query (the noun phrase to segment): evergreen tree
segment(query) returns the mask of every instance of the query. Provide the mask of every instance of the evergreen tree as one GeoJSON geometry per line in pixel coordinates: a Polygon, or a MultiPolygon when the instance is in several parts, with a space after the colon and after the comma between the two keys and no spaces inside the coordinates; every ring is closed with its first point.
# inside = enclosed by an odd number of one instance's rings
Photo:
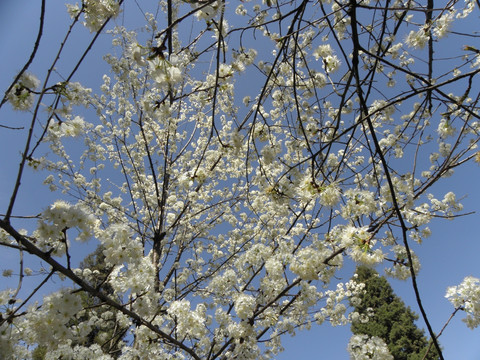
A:
{"type": "MultiPolygon", "coordinates": [[[[369,321],[365,323],[358,321],[352,323],[351,329],[354,334],[362,334],[379,337],[383,339],[387,345],[390,352],[395,360],[419,360],[423,359],[428,347],[428,341],[423,332],[414,324],[418,317],[395,293],[385,277],[379,275],[375,270],[365,266],[358,266],[356,272],[357,276],[355,281],[365,283],[365,292],[361,297],[361,303],[357,304],[353,304],[355,311],[365,315],[373,310],[373,316],[369,316],[369,321]]],[[[424,359],[435,360],[440,359],[436,350],[433,345],[424,359]]]]}
{"type": "MultiPolygon", "coordinates": [[[[103,319],[103,322],[99,322],[100,326],[95,328],[87,335],[86,340],[82,345],[90,346],[95,343],[101,346],[105,352],[115,358],[119,355],[127,329],[119,325],[115,315],[116,312],[103,304],[99,299],[94,297],[87,293],[82,293],[81,298],[85,309],[87,309],[84,316],[79,319],[79,321],[84,321],[92,316],[103,319]]],[[[80,268],[85,269],[89,269],[93,272],[92,281],[92,285],[108,295],[113,296],[114,291],[110,284],[106,281],[111,269],[105,263],[104,247],[100,244],[95,251],[87,256],[80,264],[80,268]]]]}
{"type": "MultiPolygon", "coordinates": [[[[72,347],[77,345],[90,346],[94,344],[100,345],[104,352],[115,358],[119,357],[124,338],[128,329],[119,325],[115,317],[116,311],[111,309],[106,306],[98,299],[88,293],[82,293],[81,298],[82,304],[85,309],[83,315],[74,320],[70,321],[69,326],[74,326],[81,322],[84,322],[94,317],[103,320],[97,322],[98,326],[93,328],[81,342],[76,339],[72,342],[72,347]]],[[[89,269],[94,273],[91,277],[93,287],[100,289],[104,293],[110,295],[114,295],[114,290],[106,281],[111,269],[105,263],[104,247],[101,244],[80,263],[80,269],[89,269]]],[[[46,353],[46,347],[41,345],[31,352],[33,360],[44,360],[46,353]]]]}

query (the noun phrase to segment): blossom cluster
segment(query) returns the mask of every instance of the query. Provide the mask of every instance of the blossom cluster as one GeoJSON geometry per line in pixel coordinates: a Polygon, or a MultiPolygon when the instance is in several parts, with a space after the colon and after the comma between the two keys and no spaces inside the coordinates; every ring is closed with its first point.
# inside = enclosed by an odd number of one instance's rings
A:
{"type": "Polygon", "coordinates": [[[175,66],[170,62],[160,57],[156,57],[153,59],[148,61],[149,66],[151,71],[151,75],[154,80],[159,87],[163,87],[166,85],[172,85],[181,81],[182,79],[182,74],[179,68],[175,66]]]}
{"type": "Polygon", "coordinates": [[[82,117],[78,116],[73,117],[75,118],[69,120],[63,121],[59,123],[53,123],[48,129],[49,132],[48,135],[54,138],[69,137],[77,137],[81,135],[86,131],[87,125],[82,117]]]}
{"type": "Polygon", "coordinates": [[[93,215],[84,204],[80,203],[73,205],[64,201],[58,200],[41,214],[41,219],[38,223],[38,226],[33,235],[35,237],[37,246],[46,251],[51,251],[56,255],[63,255],[66,249],[68,243],[67,234],[67,230],[72,229],[76,229],[78,233],[75,239],[79,241],[85,241],[89,239],[93,236],[98,223],[97,219],[93,215]]]}
{"type": "MultiPolygon", "coordinates": [[[[46,358],[111,358],[184,359],[188,358],[271,359],[282,350],[281,337],[329,321],[333,326],[368,320],[364,315],[348,312],[347,302],[357,303],[364,284],[337,282],[345,260],[372,266],[387,264],[386,274],[402,279],[420,271],[420,259],[404,245],[410,241],[423,242],[433,233],[428,226],[433,217],[452,218],[463,210],[459,195],[449,191],[439,198],[434,185],[475,156],[480,130],[478,101],[467,96],[478,89],[473,81],[478,54],[455,53],[443,62],[459,68],[466,75],[432,72],[413,52],[426,52],[427,43],[435,47],[448,33],[458,15],[468,16],[473,0],[456,10],[457,1],[431,13],[434,21],[425,24],[423,8],[412,3],[399,13],[399,1],[381,12],[342,1],[303,2],[299,9],[292,1],[243,1],[234,12],[220,1],[163,1],[149,14],[139,2],[146,25],[136,32],[119,25],[112,30],[114,51],[104,57],[111,71],[103,76],[98,93],[76,82],[57,82],[44,88],[42,104],[53,98],[32,129],[39,144],[25,158],[35,169],[46,172],[44,183],[62,198],[76,198],[74,205],[59,199],[42,212],[35,231],[14,233],[5,225],[0,237],[2,245],[19,247],[10,237],[21,236],[48,255],[63,256],[52,271],[75,282],[75,288],[48,295],[41,304],[30,307],[0,329],[0,347],[17,358],[29,358],[34,347],[45,349],[46,358]],[[99,264],[70,269],[72,259],[81,261],[69,248],[71,235],[82,242],[94,237],[99,264]],[[166,28],[164,14],[171,14],[172,26],[166,28]],[[367,16],[351,20],[354,11],[367,16]]],[[[69,14],[95,32],[120,11],[119,1],[88,1],[68,6],[69,14]]],[[[456,307],[466,311],[469,326],[478,326],[478,279],[468,278],[462,285],[448,290],[447,296],[456,307]]],[[[353,359],[391,359],[384,342],[375,337],[353,336],[348,348],[353,359]]],[[[30,110],[39,81],[25,73],[6,98],[19,110],[30,110]]],[[[5,306],[13,292],[0,293],[0,304],[5,306]]],[[[5,270],[8,281],[17,276],[13,271],[5,270]]]]}
{"type": "Polygon", "coordinates": [[[63,291],[57,292],[45,297],[42,305],[39,309],[31,308],[26,316],[19,325],[21,329],[26,329],[23,333],[23,341],[30,345],[39,344],[49,344],[52,348],[58,343],[62,343],[66,340],[71,340],[78,336],[86,335],[87,329],[82,329],[82,327],[72,328],[67,325],[77,314],[82,309],[82,305],[78,294],[73,294],[70,290],[66,289],[63,291]]]}
{"type": "Polygon", "coordinates": [[[141,261],[143,253],[141,242],[137,239],[133,238],[133,232],[128,226],[120,224],[114,224],[106,229],[98,229],[96,235],[103,245],[105,258],[106,263],[112,265],[120,265],[124,263],[130,263],[135,264],[141,261]]]}
{"type": "Polygon", "coordinates": [[[330,45],[326,44],[327,45],[322,45],[317,48],[313,53],[314,58],[317,60],[321,59],[322,61],[324,70],[328,73],[333,73],[337,71],[341,65],[338,57],[334,54],[332,49],[330,45]]]}
{"type": "Polygon", "coordinates": [[[9,92],[7,97],[12,106],[16,110],[25,111],[30,109],[34,102],[35,96],[33,92],[37,89],[40,84],[40,82],[36,76],[32,74],[28,73],[23,73],[17,82],[9,92]]]}
{"type": "Polygon", "coordinates": [[[54,93],[60,96],[60,100],[62,104],[62,107],[55,110],[55,113],[61,116],[69,116],[72,112],[73,106],[82,106],[87,103],[90,96],[92,92],[92,89],[83,87],[79,82],[60,82],[51,87],[54,93]]]}
{"type": "Polygon", "coordinates": [[[217,0],[207,3],[209,4],[204,4],[200,2],[198,3],[193,2],[191,3],[192,7],[197,8],[198,8],[198,10],[195,14],[195,15],[198,19],[202,19],[208,21],[212,19],[217,15],[219,11],[221,6],[221,2],[217,0]]]}
{"type": "Polygon", "coordinates": [[[85,20],[84,24],[91,32],[95,32],[99,30],[109,18],[118,16],[120,12],[120,7],[117,0],[84,0],[81,7],[76,3],[75,5],[67,4],[67,8],[68,12],[73,19],[83,12],[85,20]]]}
{"type": "Polygon", "coordinates": [[[469,276],[464,279],[460,285],[454,286],[448,288],[445,296],[452,304],[457,309],[461,309],[467,313],[467,317],[463,319],[469,328],[474,329],[480,325],[480,279],[470,276],[469,276]]]}
{"type": "Polygon", "coordinates": [[[196,309],[192,310],[189,300],[173,301],[166,312],[173,317],[177,324],[177,330],[181,336],[187,336],[199,337],[204,336],[206,330],[205,326],[206,318],[206,307],[202,304],[197,305],[196,309]]]}
{"type": "Polygon", "coordinates": [[[380,338],[376,336],[371,337],[367,335],[353,335],[350,340],[347,348],[350,354],[351,359],[358,360],[393,360],[393,356],[389,352],[387,346],[384,341],[380,338]]]}

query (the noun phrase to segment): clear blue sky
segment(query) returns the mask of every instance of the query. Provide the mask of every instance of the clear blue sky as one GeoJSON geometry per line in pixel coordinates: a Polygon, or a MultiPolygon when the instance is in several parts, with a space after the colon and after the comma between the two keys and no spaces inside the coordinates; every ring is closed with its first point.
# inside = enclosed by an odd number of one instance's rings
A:
{"type": "MultiPolygon", "coordinates": [[[[479,263],[480,245],[479,227],[480,193],[478,185],[480,167],[472,164],[457,171],[454,176],[434,189],[439,192],[454,191],[459,198],[465,196],[463,203],[465,212],[477,211],[477,213],[451,221],[434,221],[430,227],[434,234],[420,246],[413,245],[414,249],[421,259],[422,269],[418,277],[420,289],[425,308],[435,331],[439,331],[454,309],[444,297],[447,286],[459,284],[465,276],[470,275],[480,278],[480,267],[479,263]]],[[[0,0],[0,90],[2,94],[13,77],[28,58],[34,42],[38,25],[40,1],[22,0],[0,0]]],[[[278,356],[278,360],[297,359],[349,359],[345,349],[350,335],[349,327],[341,327],[333,328],[327,324],[307,332],[299,332],[296,337],[284,340],[285,353],[278,356]]],[[[461,321],[463,314],[459,313],[453,320],[440,339],[446,359],[480,360],[480,329],[470,330],[461,321]]],[[[30,69],[41,78],[46,70],[45,64],[49,64],[53,57],[52,51],[58,46],[60,38],[65,34],[68,17],[62,1],[47,1],[47,12],[45,34],[38,57],[30,69]],[[53,40],[54,47],[48,47],[53,40]]],[[[5,136],[6,129],[1,129],[0,151],[3,155],[0,164],[0,212],[4,212],[12,186],[11,176],[17,165],[21,133],[11,131],[5,136]]],[[[47,206],[52,196],[46,191],[39,191],[42,177],[29,174],[21,189],[22,198],[18,210],[29,214],[32,207],[37,211],[47,206]]],[[[96,47],[88,59],[89,63],[75,79],[86,82],[88,86],[94,87],[97,83],[98,76],[105,68],[99,60],[99,55],[107,50],[111,43],[107,35],[96,47]]],[[[418,313],[410,281],[405,282],[392,280],[391,282],[397,294],[418,313]]],[[[0,121],[4,124],[14,126],[18,113],[7,113],[2,110],[0,121]]],[[[1,269],[10,267],[9,262],[17,259],[5,251],[0,254],[1,269]]],[[[80,47],[71,49],[72,60],[77,58],[80,47]]],[[[353,268],[345,269],[345,282],[351,276],[353,268]]],[[[66,58],[61,61],[67,65],[70,59],[66,58]]],[[[79,37],[77,41],[82,42],[85,38],[79,37]]]]}

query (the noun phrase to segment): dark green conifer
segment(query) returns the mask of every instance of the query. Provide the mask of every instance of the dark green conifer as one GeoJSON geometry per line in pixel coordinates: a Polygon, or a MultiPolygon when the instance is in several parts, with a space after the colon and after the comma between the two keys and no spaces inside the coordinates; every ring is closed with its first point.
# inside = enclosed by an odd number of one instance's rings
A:
{"type": "MultiPolygon", "coordinates": [[[[126,335],[127,328],[123,328],[119,325],[114,316],[109,316],[100,326],[92,328],[89,334],[80,342],[76,340],[72,341],[72,346],[81,345],[88,347],[94,344],[100,345],[104,351],[116,359],[121,353],[121,349],[123,345],[123,340],[126,335]]],[[[80,264],[80,268],[85,269],[89,269],[96,274],[91,277],[92,285],[107,295],[114,296],[114,290],[106,281],[111,269],[105,263],[105,257],[103,253],[104,247],[100,245],[95,251],[87,256],[80,264]]],[[[74,326],[93,317],[101,318],[105,318],[104,314],[108,311],[112,313],[116,311],[105,305],[98,299],[89,294],[82,292],[80,295],[83,307],[85,310],[84,314],[76,319],[70,321],[69,326],[74,326]]],[[[45,346],[39,345],[32,353],[33,360],[44,360],[46,354],[46,350],[45,346]]]]}
{"type": "MultiPolygon", "coordinates": [[[[387,345],[390,352],[395,360],[422,360],[428,348],[429,343],[423,332],[414,324],[418,317],[395,293],[385,277],[379,275],[375,270],[365,266],[358,266],[356,272],[357,276],[355,281],[365,283],[365,293],[361,296],[362,302],[354,306],[354,310],[362,314],[368,313],[369,308],[373,310],[374,315],[370,317],[368,322],[364,323],[356,321],[352,324],[351,329],[354,334],[365,334],[371,336],[376,336],[382,338],[387,345]]],[[[425,358],[427,360],[436,360],[440,358],[433,344],[425,358]]]]}
{"type": "MultiPolygon", "coordinates": [[[[86,342],[81,345],[89,346],[95,343],[99,344],[103,348],[105,352],[115,358],[120,355],[121,348],[123,345],[123,338],[125,337],[127,329],[120,327],[114,316],[109,318],[103,326],[94,328],[87,336],[86,342]]],[[[114,292],[113,288],[106,281],[111,269],[105,265],[105,256],[103,253],[104,247],[100,245],[96,250],[85,258],[79,266],[83,269],[89,269],[94,272],[96,271],[92,285],[99,289],[105,294],[113,296],[114,292]]],[[[101,303],[100,300],[86,293],[81,294],[83,306],[87,310],[85,315],[79,320],[84,321],[93,316],[105,318],[102,314],[106,312],[116,312],[109,307],[101,303]]]]}

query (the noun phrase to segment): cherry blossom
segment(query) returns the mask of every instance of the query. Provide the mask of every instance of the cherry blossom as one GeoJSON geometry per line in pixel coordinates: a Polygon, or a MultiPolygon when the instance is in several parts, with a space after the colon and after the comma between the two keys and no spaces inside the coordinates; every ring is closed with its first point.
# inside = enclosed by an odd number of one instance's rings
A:
{"type": "MultiPolygon", "coordinates": [[[[217,1],[162,1],[156,5],[113,0],[87,1],[66,7],[72,21],[46,72],[34,75],[25,69],[16,75],[0,104],[19,111],[19,125],[1,124],[6,130],[22,132],[25,141],[11,154],[18,157],[18,169],[11,173],[11,194],[5,197],[0,224],[0,245],[18,255],[19,268],[2,271],[9,284],[0,294],[0,346],[6,358],[30,358],[37,347],[46,353],[45,358],[100,359],[273,359],[282,349],[282,338],[327,322],[334,326],[347,325],[353,320],[368,321],[368,316],[350,312],[348,304],[359,303],[364,284],[341,280],[346,264],[357,263],[384,268],[388,275],[411,282],[416,297],[421,298],[416,281],[423,260],[411,249],[437,236],[431,219],[452,219],[467,212],[460,201],[464,195],[437,184],[448,184],[457,168],[480,160],[477,146],[480,136],[478,85],[479,52],[471,43],[469,22],[477,10],[475,1],[452,1],[431,9],[429,4],[394,1],[387,7],[371,1],[245,1],[239,4],[217,1]],[[82,50],[85,55],[102,56],[109,70],[90,83],[77,74],[85,59],[82,54],[73,70],[61,63],[69,46],[75,46],[77,24],[86,26],[92,43],[82,50]],[[29,214],[19,204],[27,177],[41,178],[36,189],[53,201],[32,200],[29,214]],[[466,43],[439,61],[436,55],[452,32],[466,43]],[[98,246],[103,268],[79,266],[86,250],[98,246]],[[111,37],[112,48],[93,50],[98,37],[111,37]],[[37,289],[27,289],[23,279],[39,278],[37,289]],[[99,334],[96,342],[86,340],[94,330],[99,334]]],[[[446,290],[455,309],[467,312],[466,324],[472,328],[478,326],[478,278],[468,277],[459,285],[446,290]]],[[[375,337],[354,336],[347,347],[353,359],[391,359],[384,342],[375,337]]],[[[439,353],[438,342],[427,311],[421,312],[439,353]]]]}

